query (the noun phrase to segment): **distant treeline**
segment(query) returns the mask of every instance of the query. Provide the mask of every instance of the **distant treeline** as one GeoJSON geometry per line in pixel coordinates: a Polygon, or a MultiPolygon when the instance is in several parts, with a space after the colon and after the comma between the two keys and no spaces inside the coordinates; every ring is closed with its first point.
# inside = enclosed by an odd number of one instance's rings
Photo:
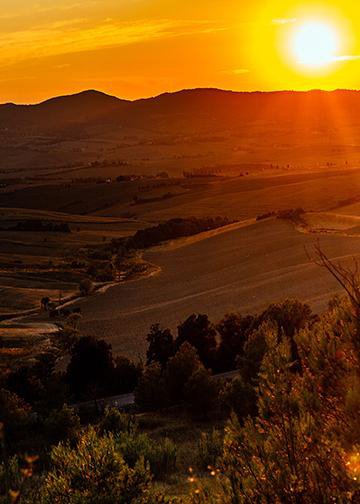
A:
{"type": "Polygon", "coordinates": [[[169,220],[156,226],[137,231],[135,235],[127,240],[127,247],[129,248],[138,249],[150,247],[161,243],[165,241],[182,237],[195,235],[202,232],[218,228],[225,226],[233,222],[226,217],[211,217],[199,218],[192,217],[188,218],[177,218],[169,220]]]}
{"type": "Polygon", "coordinates": [[[8,231],[38,232],[48,232],[67,233],[71,233],[70,227],[68,223],[61,223],[63,222],[55,223],[50,221],[34,220],[27,220],[19,222],[14,226],[8,229],[8,231]]]}

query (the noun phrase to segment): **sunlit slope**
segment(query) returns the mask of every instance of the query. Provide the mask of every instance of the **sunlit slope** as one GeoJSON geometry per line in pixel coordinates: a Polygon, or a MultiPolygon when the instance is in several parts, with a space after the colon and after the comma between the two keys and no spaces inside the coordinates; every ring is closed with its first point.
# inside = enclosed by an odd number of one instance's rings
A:
{"type": "Polygon", "coordinates": [[[304,247],[311,248],[318,238],[322,247],[331,257],[346,261],[360,254],[360,238],[346,238],[335,235],[316,236],[297,232],[288,222],[271,219],[207,238],[180,248],[168,247],[148,253],[146,258],[162,267],[161,273],[152,278],[115,287],[103,295],[91,298],[82,304],[84,315],[83,328],[85,332],[108,338],[114,344],[114,350],[135,356],[143,352],[146,346],[146,334],[151,324],[158,322],[173,328],[182,320],[193,312],[208,313],[215,322],[226,312],[235,311],[246,313],[260,310],[270,303],[293,297],[310,303],[315,310],[323,309],[332,295],[338,292],[338,286],[326,272],[309,261],[304,247]]]}

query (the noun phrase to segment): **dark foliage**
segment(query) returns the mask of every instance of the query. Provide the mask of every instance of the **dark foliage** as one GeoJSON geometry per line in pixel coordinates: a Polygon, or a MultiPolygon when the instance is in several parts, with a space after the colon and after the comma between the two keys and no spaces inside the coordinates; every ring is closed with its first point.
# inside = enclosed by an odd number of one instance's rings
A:
{"type": "Polygon", "coordinates": [[[140,249],[150,247],[171,239],[194,235],[205,231],[218,228],[227,225],[231,222],[229,219],[221,217],[210,218],[178,218],[170,220],[160,224],[157,226],[137,231],[135,235],[127,241],[128,248],[140,249]]]}
{"type": "Polygon", "coordinates": [[[243,356],[244,346],[256,322],[255,317],[249,315],[244,317],[236,313],[225,315],[216,328],[220,337],[220,342],[217,353],[216,360],[216,371],[221,372],[235,369],[239,357],[243,356]]]}
{"type": "Polygon", "coordinates": [[[16,225],[9,229],[9,231],[34,232],[47,232],[68,233],[72,233],[68,223],[55,223],[50,221],[32,220],[28,220],[26,221],[22,221],[17,223],[16,225]]]}
{"type": "Polygon", "coordinates": [[[142,373],[142,368],[141,364],[136,364],[124,356],[120,356],[115,359],[115,365],[113,373],[111,388],[115,394],[125,394],[133,391],[136,387],[138,383],[140,377],[142,373]]]}
{"type": "Polygon", "coordinates": [[[90,397],[106,393],[109,387],[114,371],[114,365],[111,346],[104,340],[98,340],[92,337],[81,337],[71,350],[71,359],[67,369],[66,378],[71,390],[77,398],[84,397],[90,397]]]}
{"type": "Polygon", "coordinates": [[[175,349],[174,339],[172,334],[169,329],[162,329],[159,324],[152,325],[149,333],[146,340],[150,343],[147,352],[147,365],[153,362],[157,362],[164,368],[170,358],[174,355],[175,349]]]}
{"type": "Polygon", "coordinates": [[[217,346],[216,329],[210,321],[207,315],[198,314],[198,315],[193,314],[180,325],[178,327],[178,336],[176,340],[176,347],[179,348],[183,343],[187,342],[194,347],[197,351],[200,359],[207,368],[212,368],[215,363],[217,346]]]}

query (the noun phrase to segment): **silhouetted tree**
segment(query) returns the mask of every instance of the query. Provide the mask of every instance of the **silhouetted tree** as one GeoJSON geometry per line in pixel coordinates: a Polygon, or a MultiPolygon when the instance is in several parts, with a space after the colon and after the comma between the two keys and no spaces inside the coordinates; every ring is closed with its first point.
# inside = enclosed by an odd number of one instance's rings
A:
{"type": "Polygon", "coordinates": [[[67,369],[66,378],[71,390],[77,397],[90,395],[105,391],[109,388],[109,384],[114,372],[114,365],[111,345],[104,340],[98,340],[92,337],[81,337],[71,350],[71,359],[67,369]]]}
{"type": "Polygon", "coordinates": [[[217,326],[217,330],[220,336],[220,344],[217,352],[216,365],[216,371],[222,371],[233,370],[236,366],[236,362],[238,357],[243,355],[244,347],[245,343],[254,324],[255,318],[249,315],[244,317],[236,313],[225,315],[217,326]]]}
{"type": "Polygon", "coordinates": [[[168,362],[169,358],[173,356],[175,352],[175,348],[173,335],[169,329],[162,329],[159,324],[155,324],[151,326],[150,332],[147,337],[147,341],[149,342],[149,347],[147,353],[147,363],[157,362],[164,368],[168,362]]]}
{"type": "Polygon", "coordinates": [[[206,315],[199,314],[199,315],[192,314],[191,316],[178,326],[178,336],[176,340],[176,345],[178,349],[183,343],[187,342],[197,350],[200,360],[203,362],[205,366],[209,368],[213,366],[215,361],[217,345],[215,328],[206,315]]]}
{"type": "Polygon", "coordinates": [[[135,389],[138,383],[140,377],[142,373],[142,367],[140,363],[136,364],[124,356],[120,356],[115,359],[115,366],[113,374],[112,385],[112,389],[114,393],[119,394],[123,394],[131,392],[135,389]]]}
{"type": "Polygon", "coordinates": [[[153,363],[147,366],[139,380],[138,386],[135,391],[135,399],[136,403],[142,410],[149,411],[153,411],[168,406],[170,402],[169,391],[169,387],[164,374],[162,371],[161,366],[157,363],[153,363]]]}
{"type": "Polygon", "coordinates": [[[186,383],[184,389],[184,397],[191,414],[195,417],[201,419],[207,418],[210,411],[213,409],[217,402],[218,392],[218,388],[214,379],[207,370],[201,367],[194,372],[186,383]]]}
{"type": "Polygon", "coordinates": [[[220,405],[228,414],[233,411],[238,417],[239,419],[247,417],[249,415],[254,416],[257,411],[256,401],[257,401],[256,391],[252,385],[244,380],[241,376],[237,376],[225,384],[220,393],[219,397],[220,405]]]}
{"type": "Polygon", "coordinates": [[[312,312],[311,308],[307,305],[296,300],[287,300],[282,303],[270,305],[263,313],[260,318],[261,320],[275,322],[278,329],[278,337],[280,340],[283,334],[290,339],[292,357],[293,359],[293,369],[300,371],[301,369],[301,364],[297,344],[295,340],[295,336],[297,332],[316,320],[316,316],[312,312]]]}
{"type": "Polygon", "coordinates": [[[169,361],[165,372],[166,376],[166,382],[170,388],[171,394],[172,402],[178,402],[184,398],[184,389],[187,382],[192,375],[199,369],[203,367],[196,350],[190,343],[186,342],[181,345],[181,346],[175,355],[169,361]]]}

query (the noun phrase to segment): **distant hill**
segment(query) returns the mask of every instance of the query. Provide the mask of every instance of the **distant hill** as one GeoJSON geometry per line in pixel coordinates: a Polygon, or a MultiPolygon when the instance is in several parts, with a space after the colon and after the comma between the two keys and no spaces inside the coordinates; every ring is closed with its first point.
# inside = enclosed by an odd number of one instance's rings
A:
{"type": "Polygon", "coordinates": [[[360,121],[360,92],[343,90],[330,92],[320,91],[298,92],[234,92],[215,89],[194,89],[165,94],[152,98],[131,101],[123,100],[92,90],[69,96],[56,97],[36,105],[22,105],[8,104],[0,105],[0,128],[36,127],[45,129],[62,126],[89,123],[106,124],[106,123],[137,127],[141,126],[168,127],[169,123],[173,126],[186,127],[201,126],[206,127],[219,121],[224,125],[232,126],[242,121],[256,122],[263,121],[299,121],[304,124],[313,121],[320,125],[332,121],[351,123],[360,121]]]}
{"type": "Polygon", "coordinates": [[[0,105],[0,178],[19,178],[36,174],[37,180],[47,174],[50,178],[55,174],[50,170],[63,171],[63,177],[109,176],[116,177],[120,174],[155,174],[163,171],[176,175],[195,170],[208,171],[209,167],[223,173],[239,173],[264,169],[261,167],[304,167],[311,169],[315,166],[359,166],[360,154],[360,92],[343,90],[330,92],[320,91],[298,92],[234,92],[215,89],[195,89],[163,94],[156,97],[132,101],[124,100],[92,90],[73,95],[57,97],[35,105],[22,105],[8,104],[0,105]]]}

